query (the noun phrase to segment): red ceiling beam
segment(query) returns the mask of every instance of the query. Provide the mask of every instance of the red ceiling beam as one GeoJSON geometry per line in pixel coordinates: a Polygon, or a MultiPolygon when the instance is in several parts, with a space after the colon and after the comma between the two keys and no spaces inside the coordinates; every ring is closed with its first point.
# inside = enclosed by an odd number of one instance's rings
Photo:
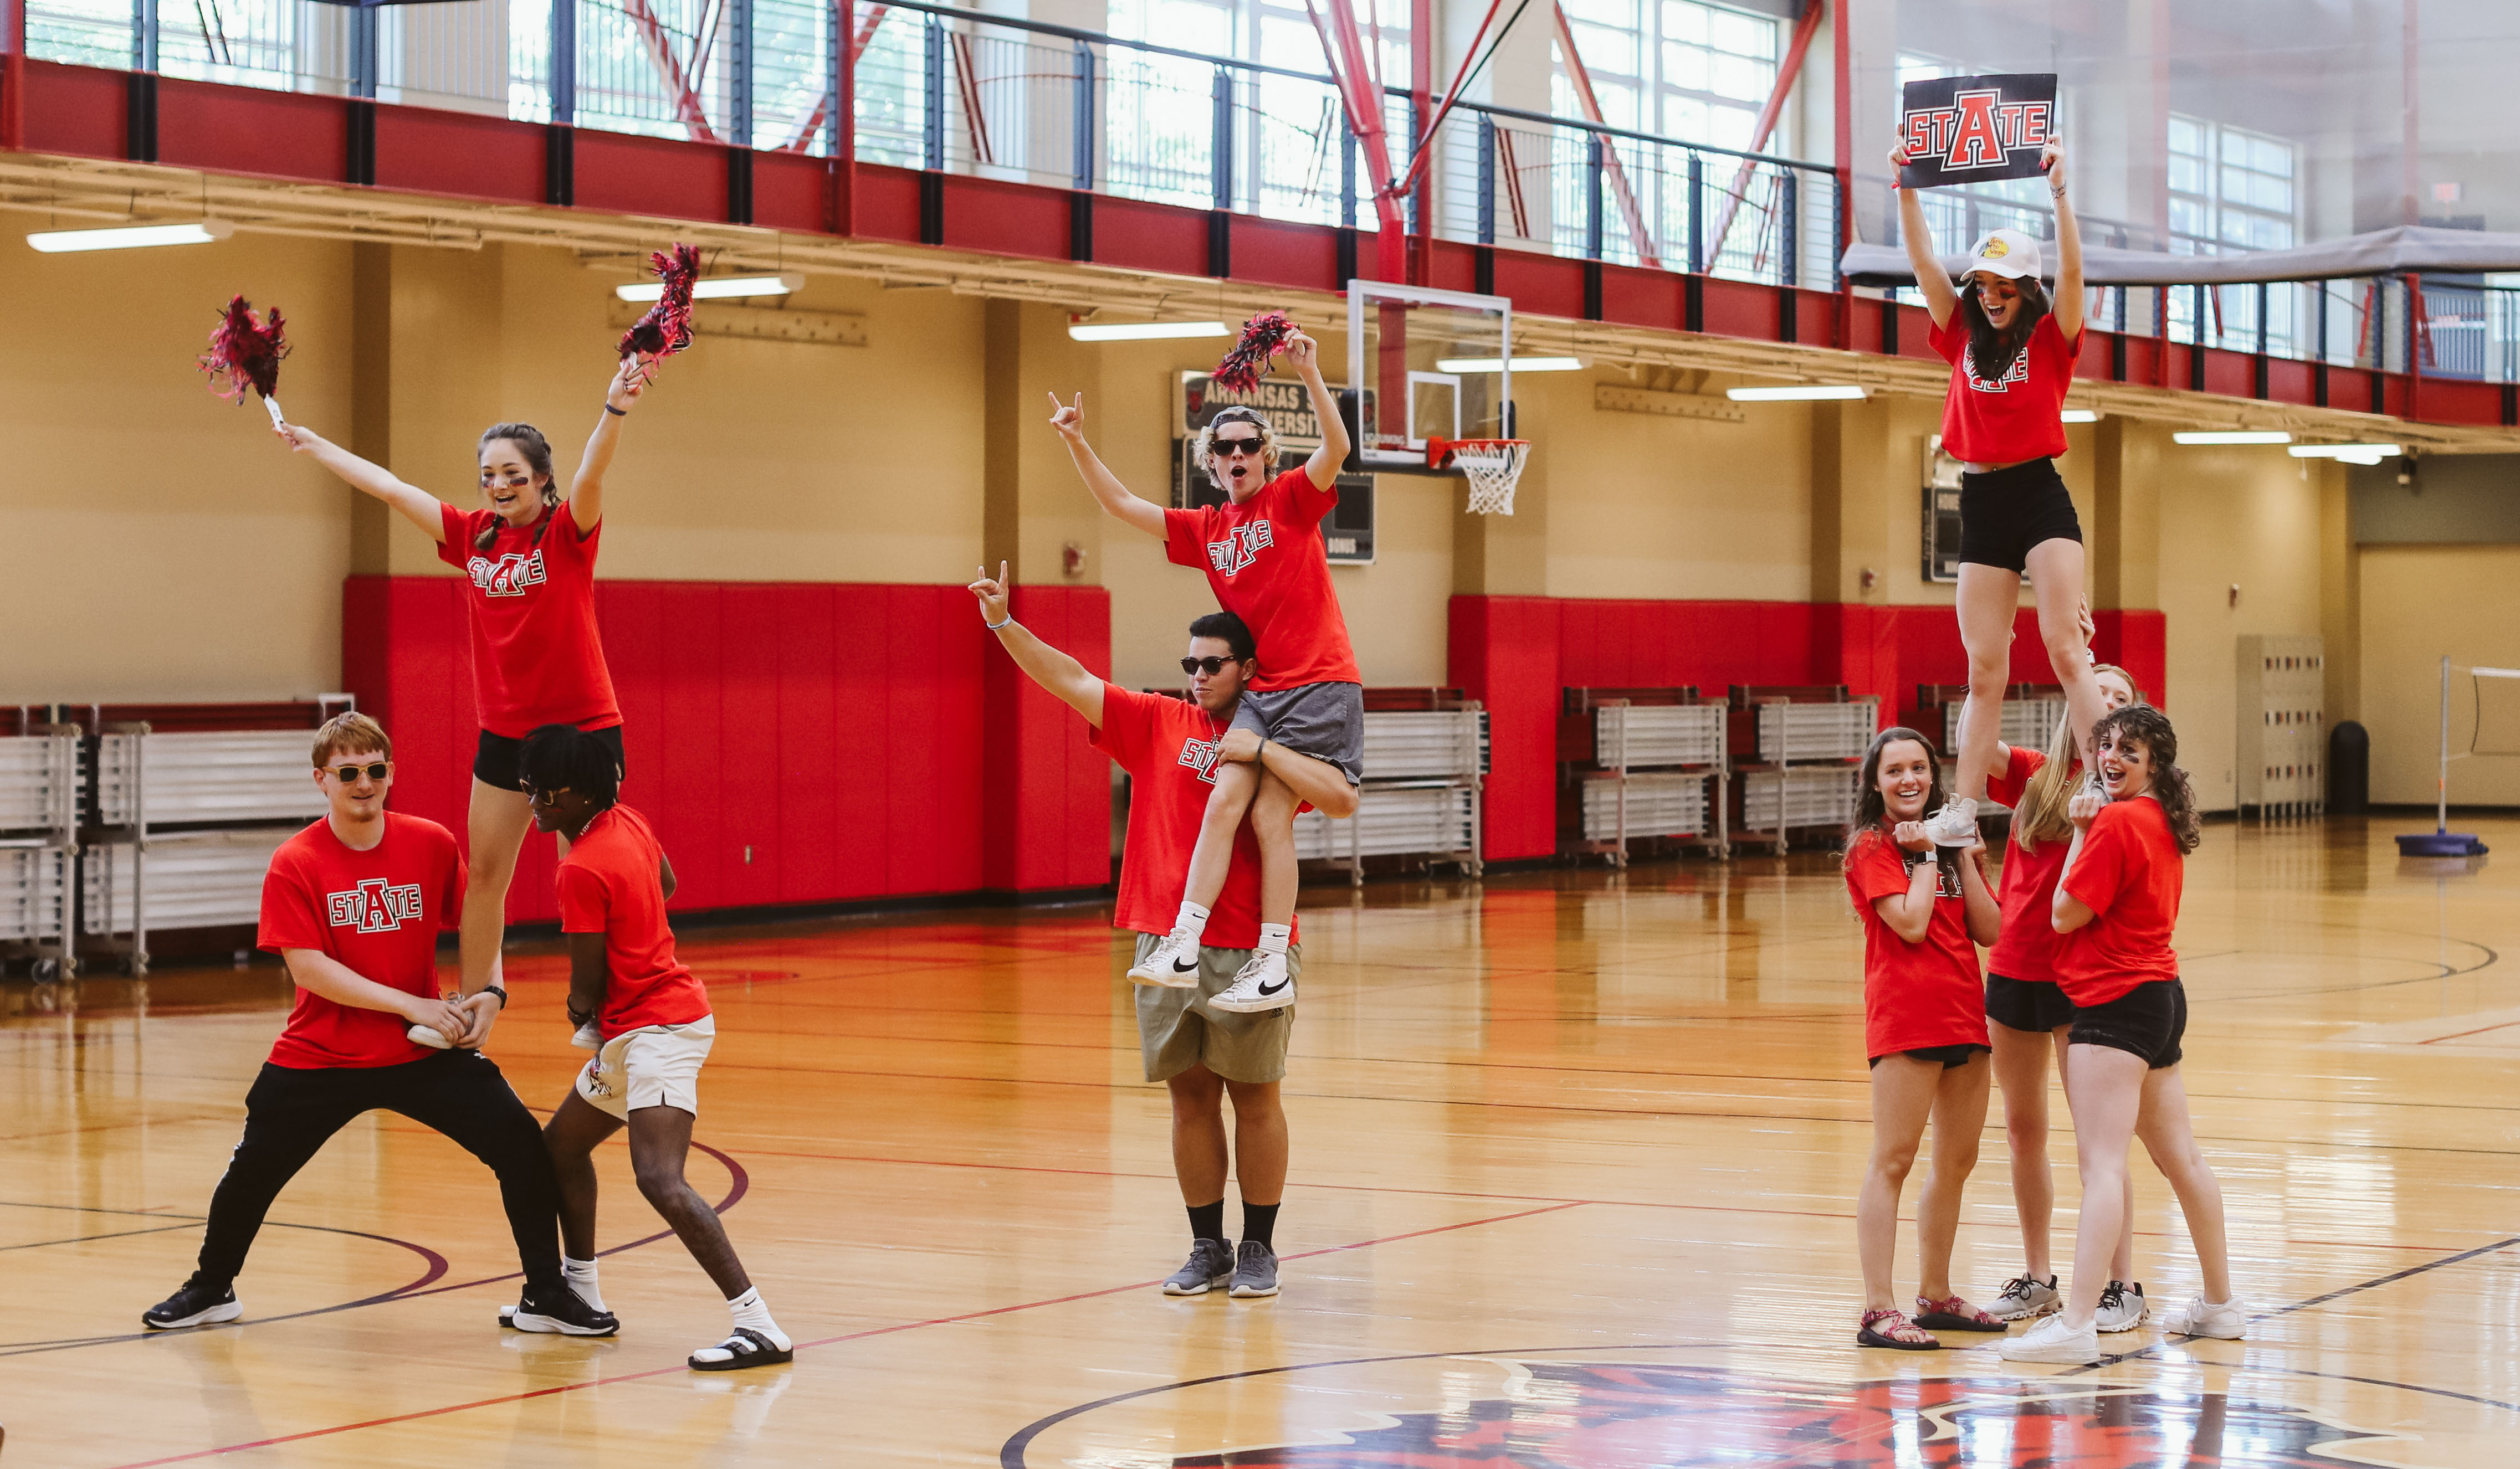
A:
{"type": "Polygon", "coordinates": [[[1408,279],[1406,224],[1397,197],[1384,123],[1381,94],[1372,81],[1375,69],[1369,64],[1351,0],[1327,0],[1328,15],[1325,17],[1320,0],[1307,0],[1307,10],[1325,46],[1326,57],[1367,164],[1378,225],[1377,255],[1380,279],[1400,282],[1408,279]]]}

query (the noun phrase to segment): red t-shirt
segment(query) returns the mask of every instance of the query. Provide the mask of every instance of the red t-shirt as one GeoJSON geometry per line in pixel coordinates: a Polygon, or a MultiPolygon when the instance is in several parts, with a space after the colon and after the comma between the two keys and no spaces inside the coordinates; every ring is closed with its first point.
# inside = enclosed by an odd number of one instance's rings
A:
{"type": "Polygon", "coordinates": [[[1319,683],[1362,683],[1329,573],[1318,524],[1337,502],[1335,489],[1320,489],[1301,466],[1278,475],[1242,503],[1166,512],[1167,556],[1173,563],[1202,568],[1221,606],[1236,613],[1249,626],[1256,643],[1258,669],[1248,688],[1267,691],[1319,683]]]}
{"type": "MultiPolygon", "coordinates": [[[[324,818],[306,827],[275,851],[263,883],[257,945],[264,951],[315,950],[373,982],[417,996],[437,998],[436,942],[439,931],[459,925],[467,870],[452,833],[432,821],[386,812],[382,840],[367,852],[346,847],[324,818]]],[[[290,1069],[371,1068],[416,1061],[434,1052],[407,1039],[408,1021],[390,1012],[343,1005],[300,986],[284,1031],[269,1053],[270,1064],[290,1069]]]]}
{"type": "Polygon", "coordinates": [[[1966,463],[2006,465],[2068,452],[2061,413],[2082,339],[2066,340],[2050,313],[2034,325],[2029,341],[2000,380],[1982,379],[1973,369],[1968,331],[1957,309],[1948,323],[1929,332],[1930,344],[1953,365],[1942,429],[1943,451],[1966,463]]]}
{"type": "Polygon", "coordinates": [[[1876,900],[1909,892],[1914,864],[1935,861],[1935,853],[1911,854],[1898,847],[1885,830],[1874,829],[1857,837],[1845,866],[1845,883],[1866,930],[1866,1043],[1868,1059],[1915,1048],[1962,1045],[1990,1046],[1977,954],[1966,928],[1965,901],[1956,869],[1941,872],[1926,936],[1912,945],[1894,933],[1875,909],[1876,900]]]}
{"type": "MultiPolygon", "coordinates": [[[[1192,701],[1129,690],[1105,684],[1102,724],[1092,732],[1092,742],[1131,775],[1133,783],[1114,926],[1146,933],[1169,933],[1183,899],[1190,861],[1214,783],[1215,745],[1228,729],[1192,701]]],[[[1226,878],[1201,940],[1210,948],[1250,949],[1258,943],[1261,862],[1256,840],[1247,822],[1238,830],[1226,878]]]]}
{"type": "MultiPolygon", "coordinates": [[[[1999,941],[1987,957],[1988,972],[2016,980],[2054,983],[2057,952],[2062,940],[2052,925],[2052,898],[2071,838],[2041,841],[2035,851],[2025,850],[2015,837],[2005,848],[1998,892],[2003,921],[1999,941]]],[[[2013,745],[2005,771],[1989,779],[1989,799],[2016,810],[2029,781],[2048,762],[2044,752],[2013,745]]]]}
{"type": "Polygon", "coordinates": [[[2094,1006],[2121,998],[2140,984],[2180,978],[2172,942],[2183,885],[2183,862],[2165,813],[2156,800],[2141,797],[2111,802],[2094,817],[2063,883],[2066,891],[2097,914],[2089,924],[2062,938],[2056,971],[2065,994],[2078,1006],[2094,1006]]]}
{"type": "Polygon", "coordinates": [[[645,818],[632,808],[617,803],[592,820],[559,864],[556,880],[562,932],[605,934],[608,981],[598,1023],[606,1040],[645,1026],[689,1024],[711,1014],[703,984],[677,957],[666,914],[660,874],[661,847],[645,818]]]}
{"type": "Polygon", "coordinates": [[[438,558],[467,572],[473,591],[469,602],[476,703],[481,728],[497,735],[519,739],[541,725],[559,723],[596,730],[623,723],[601,646],[591,585],[603,526],[581,533],[565,501],[544,519],[521,530],[508,526],[489,509],[463,512],[441,502],[443,538],[438,558]],[[489,551],[476,550],[473,538],[493,522],[500,527],[489,551]]]}

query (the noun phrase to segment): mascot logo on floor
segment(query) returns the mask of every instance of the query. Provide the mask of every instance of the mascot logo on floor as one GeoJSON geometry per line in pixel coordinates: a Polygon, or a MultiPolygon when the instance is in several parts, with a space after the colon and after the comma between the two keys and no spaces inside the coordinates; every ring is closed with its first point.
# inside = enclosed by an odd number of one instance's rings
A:
{"type": "Polygon", "coordinates": [[[1469,1401],[1457,1411],[1400,1414],[1393,1426],[1357,1433],[1350,1442],[1181,1457],[1175,1465],[1270,1469],[1451,1469],[1456,1466],[1653,1465],[1665,1469],[1790,1463],[1840,1469],[1987,1469],[2215,1465],[2235,1469],[2337,1469],[2339,1446],[2374,1440],[2278,1403],[2082,1379],[1955,1379],[1838,1385],[1701,1368],[1526,1362],[1528,1377],[1511,1400],[1469,1401]]]}

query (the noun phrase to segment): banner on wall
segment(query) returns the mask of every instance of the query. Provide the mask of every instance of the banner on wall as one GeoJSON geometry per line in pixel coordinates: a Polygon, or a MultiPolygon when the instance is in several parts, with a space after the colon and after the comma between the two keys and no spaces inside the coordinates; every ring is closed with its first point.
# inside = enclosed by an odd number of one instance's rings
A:
{"type": "Polygon", "coordinates": [[[2053,139],[2058,76],[2052,73],[2009,73],[1920,79],[1904,84],[1899,133],[1911,159],[1900,171],[1903,188],[1931,188],[2041,176],[2041,152],[2053,139]]]}

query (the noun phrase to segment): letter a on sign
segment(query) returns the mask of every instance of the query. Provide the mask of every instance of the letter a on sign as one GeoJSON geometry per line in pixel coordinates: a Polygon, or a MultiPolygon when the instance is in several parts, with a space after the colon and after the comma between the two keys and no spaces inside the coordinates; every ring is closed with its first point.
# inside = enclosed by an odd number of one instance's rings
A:
{"type": "Polygon", "coordinates": [[[1900,135],[1911,160],[1901,171],[1901,185],[1911,188],[1944,187],[1977,182],[2040,176],[2040,154],[2053,137],[2057,76],[2047,72],[1933,78],[1909,82],[1904,85],[1900,135]]]}

